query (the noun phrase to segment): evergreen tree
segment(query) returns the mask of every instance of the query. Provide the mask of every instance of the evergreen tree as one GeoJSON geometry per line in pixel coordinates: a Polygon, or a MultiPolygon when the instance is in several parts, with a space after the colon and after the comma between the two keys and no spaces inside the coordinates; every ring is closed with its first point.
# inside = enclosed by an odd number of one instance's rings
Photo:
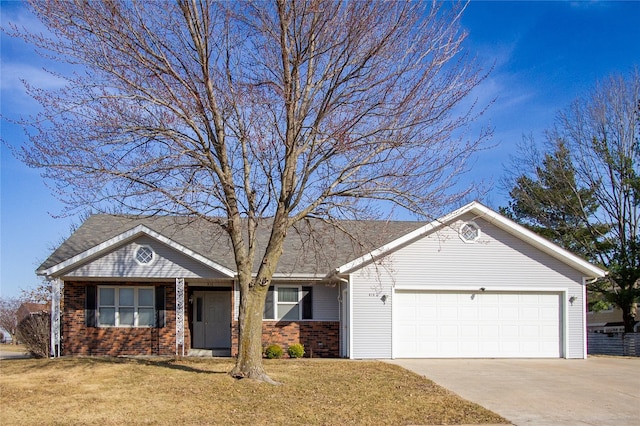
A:
{"type": "Polygon", "coordinates": [[[613,76],[597,86],[587,98],[579,99],[558,115],[556,125],[546,134],[551,153],[543,156],[537,156],[531,139],[524,156],[514,161],[511,169],[515,176],[510,185],[511,201],[501,211],[511,218],[565,248],[609,270],[607,276],[588,285],[592,301],[609,303],[621,308],[626,332],[632,332],[636,321],[637,303],[640,298],[640,115],[640,75],[637,71],[628,78],[613,76]]]}

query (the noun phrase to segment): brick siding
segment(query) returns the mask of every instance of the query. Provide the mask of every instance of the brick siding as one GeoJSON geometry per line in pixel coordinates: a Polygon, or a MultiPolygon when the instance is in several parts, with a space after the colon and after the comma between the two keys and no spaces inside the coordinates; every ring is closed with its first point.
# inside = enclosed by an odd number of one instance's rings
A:
{"type": "MultiPolygon", "coordinates": [[[[62,309],[62,355],[106,355],[110,356],[129,355],[172,355],[176,353],[175,340],[175,289],[171,285],[159,284],[152,285],[166,285],[166,308],[165,327],[161,328],[133,327],[87,327],[85,319],[85,306],[86,286],[97,284],[82,282],[65,282],[63,293],[64,304],[62,309]]],[[[101,283],[101,285],[121,285],[142,286],[146,283],[101,283]]],[[[189,349],[188,345],[190,341],[189,328],[185,326],[185,352],[189,349]]]]}
{"type": "MultiPolygon", "coordinates": [[[[305,349],[305,357],[335,358],[339,357],[339,329],[339,321],[263,321],[262,343],[264,348],[271,344],[279,344],[286,351],[290,344],[299,343],[303,344],[305,349]]],[[[232,343],[232,354],[236,355],[238,351],[238,324],[236,320],[233,324],[232,343]]]]}

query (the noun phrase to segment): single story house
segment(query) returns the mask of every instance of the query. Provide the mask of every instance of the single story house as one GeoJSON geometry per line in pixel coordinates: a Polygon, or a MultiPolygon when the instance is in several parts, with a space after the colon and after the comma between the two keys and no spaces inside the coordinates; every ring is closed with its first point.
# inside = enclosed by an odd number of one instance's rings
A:
{"type": "MultiPolygon", "coordinates": [[[[624,333],[624,329],[623,314],[620,308],[610,305],[607,309],[596,311],[589,310],[587,313],[587,332],[608,333],[624,333]]],[[[636,321],[634,327],[634,332],[640,332],[640,321],[636,321]]],[[[634,306],[635,312],[639,311],[637,302],[634,306]]]]}
{"type": "Polygon", "coordinates": [[[23,302],[19,307],[16,312],[16,316],[19,323],[26,319],[30,317],[41,315],[50,315],[50,309],[49,303],[23,302]]]}
{"type": "MultiPolygon", "coordinates": [[[[298,342],[305,345],[307,356],[356,358],[485,357],[586,358],[586,283],[605,272],[475,201],[432,222],[345,221],[339,230],[318,220],[305,221],[290,231],[267,298],[263,324],[263,345],[277,343],[283,346],[298,342]]],[[[53,282],[54,296],[52,341],[59,355],[158,355],[207,353],[231,356],[237,353],[237,326],[239,295],[233,257],[227,235],[204,221],[175,217],[132,217],[97,215],[89,217],[36,271],[53,282]]],[[[258,235],[263,248],[269,233],[266,226],[258,235]]]]}

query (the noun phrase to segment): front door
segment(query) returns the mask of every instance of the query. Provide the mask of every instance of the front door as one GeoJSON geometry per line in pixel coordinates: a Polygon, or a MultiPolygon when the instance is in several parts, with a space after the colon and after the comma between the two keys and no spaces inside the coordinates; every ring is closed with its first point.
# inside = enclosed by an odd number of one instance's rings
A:
{"type": "Polygon", "coordinates": [[[227,349],[231,347],[231,293],[227,291],[196,291],[193,295],[194,300],[193,313],[193,347],[199,349],[227,349]]]}

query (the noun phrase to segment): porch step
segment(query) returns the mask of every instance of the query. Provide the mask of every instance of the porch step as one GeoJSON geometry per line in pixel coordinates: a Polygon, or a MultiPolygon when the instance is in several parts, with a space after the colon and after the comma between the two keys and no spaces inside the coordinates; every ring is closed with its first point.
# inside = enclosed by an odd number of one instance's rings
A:
{"type": "Polygon", "coordinates": [[[194,357],[231,357],[231,348],[215,348],[213,349],[189,349],[187,356],[194,357]]]}

